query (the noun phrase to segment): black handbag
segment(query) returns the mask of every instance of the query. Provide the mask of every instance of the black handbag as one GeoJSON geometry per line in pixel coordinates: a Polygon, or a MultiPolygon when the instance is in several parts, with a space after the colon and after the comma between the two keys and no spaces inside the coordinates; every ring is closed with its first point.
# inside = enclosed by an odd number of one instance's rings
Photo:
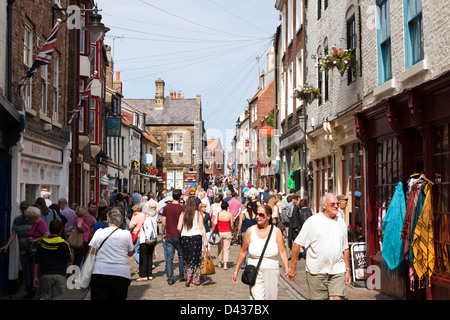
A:
{"type": "Polygon", "coordinates": [[[243,272],[241,277],[241,281],[245,284],[252,286],[255,284],[258,271],[264,254],[274,227],[273,224],[272,225],[264,247],[256,267],[252,265],[247,264],[243,272]]]}

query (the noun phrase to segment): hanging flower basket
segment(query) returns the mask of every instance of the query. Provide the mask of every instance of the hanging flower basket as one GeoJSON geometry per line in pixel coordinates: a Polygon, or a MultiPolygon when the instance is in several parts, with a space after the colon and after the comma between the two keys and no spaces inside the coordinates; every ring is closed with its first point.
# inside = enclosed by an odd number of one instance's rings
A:
{"type": "Polygon", "coordinates": [[[141,168],[141,173],[149,175],[158,175],[159,172],[158,171],[156,167],[148,165],[142,165],[141,168]]]}
{"type": "Polygon", "coordinates": [[[335,68],[339,71],[340,75],[343,76],[345,71],[353,67],[355,63],[354,57],[351,51],[340,48],[332,47],[327,55],[319,56],[318,61],[318,66],[319,70],[323,71],[335,68]]]}
{"type": "Polygon", "coordinates": [[[302,87],[296,88],[295,87],[293,94],[293,98],[296,98],[305,101],[306,103],[310,103],[321,96],[320,91],[319,89],[314,87],[313,85],[307,84],[302,87]]]}

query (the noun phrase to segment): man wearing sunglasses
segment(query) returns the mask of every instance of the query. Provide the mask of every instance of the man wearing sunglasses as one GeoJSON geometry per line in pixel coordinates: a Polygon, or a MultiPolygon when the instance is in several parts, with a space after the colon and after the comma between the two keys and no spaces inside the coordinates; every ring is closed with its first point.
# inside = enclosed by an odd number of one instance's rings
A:
{"type": "Polygon", "coordinates": [[[336,300],[341,300],[345,295],[344,291],[345,285],[349,285],[351,281],[349,251],[347,232],[347,227],[345,221],[337,217],[340,202],[334,194],[328,193],[323,197],[322,204],[322,211],[308,218],[302,227],[301,231],[294,241],[292,251],[290,268],[286,276],[292,280],[296,278],[296,270],[297,258],[301,247],[307,248],[306,267],[306,274],[308,289],[308,296],[310,300],[321,300],[325,299],[336,300]]]}

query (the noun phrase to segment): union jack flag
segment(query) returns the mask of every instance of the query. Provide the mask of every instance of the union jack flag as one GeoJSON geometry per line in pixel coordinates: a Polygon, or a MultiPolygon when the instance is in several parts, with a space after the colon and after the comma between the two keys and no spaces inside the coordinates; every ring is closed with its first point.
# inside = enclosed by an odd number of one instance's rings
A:
{"type": "Polygon", "coordinates": [[[72,112],[71,110],[72,115],[69,121],[69,125],[71,123],[73,119],[75,114],[80,112],[85,105],[89,98],[93,82],[97,77],[97,71],[95,71],[95,72],[91,77],[88,82],[78,104],[72,112]]]}
{"type": "Polygon", "coordinates": [[[40,67],[44,65],[48,65],[52,57],[56,43],[58,30],[60,25],[61,21],[62,20],[58,19],[50,34],[50,35],[44,44],[37,56],[33,64],[29,70],[24,75],[19,82],[18,89],[18,97],[22,97],[23,90],[23,86],[25,85],[27,79],[32,77],[37,71],[40,67]]]}

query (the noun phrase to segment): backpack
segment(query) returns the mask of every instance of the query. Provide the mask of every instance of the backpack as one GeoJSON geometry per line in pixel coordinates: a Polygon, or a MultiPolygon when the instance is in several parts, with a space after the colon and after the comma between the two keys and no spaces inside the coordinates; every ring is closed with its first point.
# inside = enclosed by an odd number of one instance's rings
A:
{"type": "Polygon", "coordinates": [[[284,225],[287,226],[289,225],[290,219],[291,219],[294,207],[294,204],[289,204],[283,208],[281,212],[281,220],[284,225]]]}

